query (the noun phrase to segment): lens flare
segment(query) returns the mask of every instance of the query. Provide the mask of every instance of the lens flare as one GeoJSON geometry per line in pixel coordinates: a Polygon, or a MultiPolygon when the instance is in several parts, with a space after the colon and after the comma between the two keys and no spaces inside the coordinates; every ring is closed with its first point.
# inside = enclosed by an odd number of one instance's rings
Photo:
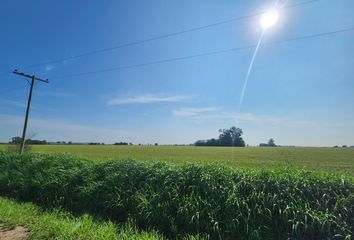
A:
{"type": "Polygon", "coordinates": [[[265,29],[269,28],[273,26],[277,23],[279,16],[278,12],[274,9],[264,13],[261,17],[260,22],[263,29],[265,29]]]}

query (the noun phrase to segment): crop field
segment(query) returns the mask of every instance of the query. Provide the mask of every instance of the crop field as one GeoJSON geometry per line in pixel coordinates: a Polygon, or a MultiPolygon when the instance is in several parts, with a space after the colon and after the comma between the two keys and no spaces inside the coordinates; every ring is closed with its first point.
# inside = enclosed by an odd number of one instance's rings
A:
{"type": "MultiPolygon", "coordinates": [[[[174,164],[187,163],[219,163],[234,167],[257,168],[257,169],[264,168],[270,169],[274,168],[295,167],[302,169],[329,172],[334,172],[343,173],[349,175],[354,175],[354,148],[333,148],[285,147],[265,148],[253,147],[241,148],[219,147],[170,146],[123,146],[101,145],[33,145],[32,152],[45,153],[69,153],[80,157],[84,157],[92,159],[107,159],[116,160],[124,158],[130,158],[147,161],[163,161],[174,164]]],[[[6,145],[0,145],[0,149],[6,149],[6,145]]]]}
{"type": "MultiPolygon", "coordinates": [[[[77,238],[85,239],[84,234],[94,234],[83,230],[91,225],[96,229],[108,232],[112,237],[98,239],[113,239],[121,234],[126,234],[122,239],[299,239],[352,239],[354,230],[354,178],[346,174],[308,171],[297,168],[238,168],[222,165],[193,163],[171,164],[156,161],[114,160],[99,161],[81,158],[73,155],[53,154],[28,154],[22,155],[0,152],[0,195],[17,200],[15,202],[5,199],[0,202],[6,208],[17,206],[18,202],[30,202],[45,209],[59,209],[79,217],[61,217],[51,213],[43,212],[44,216],[50,217],[54,224],[63,224],[66,230],[61,231],[49,228],[54,234],[77,233],[77,238]]],[[[37,225],[24,217],[26,208],[21,212],[15,212],[9,215],[8,211],[0,211],[0,219],[11,224],[21,224],[29,228],[31,234],[37,234],[37,225]]],[[[28,211],[38,220],[38,226],[44,226],[42,213],[28,211]]],[[[179,148],[165,147],[149,147],[158,151],[179,148]]],[[[113,146],[101,146],[96,149],[114,149],[113,146]]],[[[260,149],[259,151],[276,151],[276,149],[260,149]]],[[[193,150],[193,148],[186,147],[180,149],[193,150]]],[[[259,149],[249,148],[245,152],[259,149]]],[[[338,150],[326,149],[330,152],[338,150]]],[[[304,151],[309,149],[298,149],[304,151]]]]}

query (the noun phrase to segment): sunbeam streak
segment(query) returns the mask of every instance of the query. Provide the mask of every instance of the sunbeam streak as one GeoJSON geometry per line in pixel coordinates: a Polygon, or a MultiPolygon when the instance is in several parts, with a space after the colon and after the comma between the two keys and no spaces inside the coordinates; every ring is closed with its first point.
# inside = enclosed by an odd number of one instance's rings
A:
{"type": "Polygon", "coordinates": [[[257,55],[258,51],[264,36],[266,29],[264,28],[262,32],[256,47],[252,57],[251,61],[249,65],[242,89],[240,98],[239,102],[238,111],[239,113],[241,110],[242,104],[244,99],[244,95],[247,87],[249,77],[252,70],[256,55],[257,55]]]}

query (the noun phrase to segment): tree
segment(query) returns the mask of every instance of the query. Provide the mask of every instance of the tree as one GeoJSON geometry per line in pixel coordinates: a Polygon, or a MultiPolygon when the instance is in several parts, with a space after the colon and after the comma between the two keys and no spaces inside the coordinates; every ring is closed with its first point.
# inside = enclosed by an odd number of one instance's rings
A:
{"type": "Polygon", "coordinates": [[[200,140],[196,141],[194,145],[197,146],[229,146],[244,147],[245,143],[241,136],[243,132],[242,133],[242,129],[238,128],[237,128],[233,126],[229,129],[220,129],[219,132],[219,138],[217,139],[214,138],[206,140],[200,140]]]}
{"type": "Polygon", "coordinates": [[[12,137],[10,142],[8,143],[13,144],[21,144],[22,140],[22,138],[20,137],[12,137]]]}
{"type": "Polygon", "coordinates": [[[206,146],[219,146],[220,145],[220,141],[217,139],[213,138],[206,141],[206,146]]]}
{"type": "Polygon", "coordinates": [[[245,145],[245,143],[241,136],[243,133],[242,129],[241,129],[234,126],[229,129],[221,129],[219,130],[220,134],[219,137],[219,141],[221,146],[233,146],[244,147],[245,145]]]}
{"type": "Polygon", "coordinates": [[[206,141],[202,140],[197,140],[199,141],[196,141],[194,145],[197,146],[206,146],[206,141]]]}
{"type": "Polygon", "coordinates": [[[276,146],[275,142],[273,138],[271,138],[270,140],[269,138],[268,145],[268,146],[275,147],[276,146]]]}

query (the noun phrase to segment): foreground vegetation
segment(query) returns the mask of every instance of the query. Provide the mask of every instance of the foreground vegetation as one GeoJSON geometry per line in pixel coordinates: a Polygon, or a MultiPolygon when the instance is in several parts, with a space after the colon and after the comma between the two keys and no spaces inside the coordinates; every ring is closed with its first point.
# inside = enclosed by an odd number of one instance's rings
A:
{"type": "Polygon", "coordinates": [[[45,211],[31,203],[18,203],[9,199],[0,197],[0,223],[5,224],[5,228],[10,229],[17,225],[25,226],[29,231],[29,239],[41,239],[74,240],[78,239],[87,240],[98,240],[96,239],[105,240],[103,239],[111,240],[115,239],[119,240],[123,239],[128,240],[132,239],[151,240],[165,239],[154,232],[147,233],[137,231],[135,228],[128,225],[120,228],[110,222],[96,222],[88,214],[81,217],[73,217],[72,215],[65,212],[56,210],[50,211],[45,211]]]}
{"type": "MultiPolygon", "coordinates": [[[[131,158],[148,161],[154,161],[158,160],[176,164],[185,163],[220,163],[234,167],[261,168],[272,169],[276,167],[297,167],[308,170],[344,173],[348,175],[354,175],[354,148],[335,148],[275,147],[266,147],[262,148],[258,147],[237,148],[227,147],[209,147],[179,146],[123,146],[101,145],[97,146],[87,145],[32,145],[32,152],[47,153],[69,153],[81,157],[93,159],[112,159],[131,158]]],[[[0,145],[0,149],[6,149],[7,145],[0,145]]]]}
{"type": "Polygon", "coordinates": [[[63,208],[77,214],[89,213],[94,216],[120,223],[131,221],[142,229],[155,229],[168,238],[178,238],[189,235],[201,235],[215,239],[349,239],[354,230],[354,178],[338,175],[314,173],[294,169],[272,170],[237,170],[219,165],[197,165],[193,164],[173,166],[161,163],[143,163],[130,160],[96,162],[98,161],[81,160],[69,155],[32,154],[20,156],[16,154],[0,153],[0,194],[13,197],[23,201],[31,201],[43,206],[63,208]]]}

